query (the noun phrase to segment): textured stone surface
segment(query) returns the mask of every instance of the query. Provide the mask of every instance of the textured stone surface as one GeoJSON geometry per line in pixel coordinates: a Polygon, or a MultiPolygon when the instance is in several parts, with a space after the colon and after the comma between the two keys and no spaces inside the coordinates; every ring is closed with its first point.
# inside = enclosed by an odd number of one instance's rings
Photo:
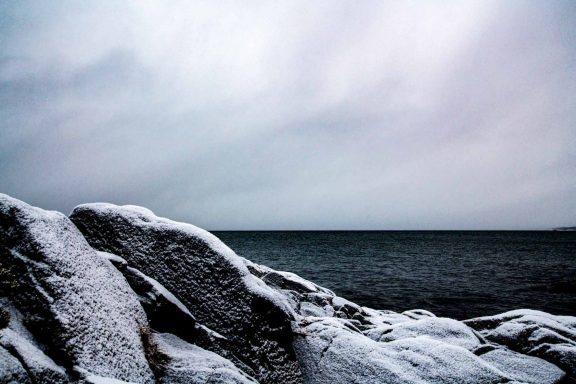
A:
{"type": "Polygon", "coordinates": [[[94,204],[77,207],[71,216],[85,237],[61,214],[43,211],[2,195],[0,199],[0,262],[4,279],[0,283],[0,307],[9,312],[9,321],[0,323],[0,384],[77,381],[96,384],[145,383],[299,383],[314,384],[445,383],[482,384],[486,383],[547,384],[573,382],[576,338],[576,318],[526,310],[513,311],[498,315],[462,321],[436,317],[428,311],[416,309],[398,313],[359,306],[301,277],[253,263],[238,256],[215,237],[196,227],[159,218],[144,208],[94,204]],[[147,359],[157,376],[154,381],[147,359]],[[142,338],[143,326],[147,336],[142,338]]]}
{"type": "Polygon", "coordinates": [[[556,316],[540,311],[522,309],[508,312],[494,316],[490,316],[472,319],[465,321],[467,325],[477,330],[489,341],[506,346],[515,351],[542,358],[560,367],[572,376],[576,376],[576,318],[567,316],[556,316]]]}
{"type": "Polygon", "coordinates": [[[273,290],[249,272],[242,259],[210,233],[193,226],[157,217],[150,211],[139,207],[127,206],[120,207],[108,204],[89,204],[76,207],[70,217],[93,247],[100,251],[110,252],[124,258],[130,265],[161,283],[188,308],[198,321],[229,339],[235,355],[253,370],[249,373],[263,383],[301,383],[300,371],[293,352],[291,326],[292,312],[284,297],[273,290]]]}
{"type": "Polygon", "coordinates": [[[87,372],[124,380],[145,383],[154,381],[143,352],[138,328],[147,322],[144,312],[122,275],[107,261],[99,257],[68,218],[60,213],[41,210],[4,195],[0,195],[0,249],[3,266],[15,270],[19,277],[17,287],[8,293],[12,302],[24,315],[24,323],[40,341],[49,347],[51,357],[58,362],[87,372]]]}
{"type": "Polygon", "coordinates": [[[186,342],[171,334],[156,334],[155,339],[159,346],[171,359],[171,360],[160,382],[168,384],[202,384],[206,383],[215,384],[254,384],[258,382],[246,374],[229,361],[218,355],[186,342]]]}
{"type": "Polygon", "coordinates": [[[10,328],[6,328],[0,331],[0,346],[17,358],[19,362],[25,370],[29,379],[35,383],[47,383],[62,384],[70,381],[66,373],[63,368],[57,365],[47,356],[43,352],[30,342],[10,328]]]}

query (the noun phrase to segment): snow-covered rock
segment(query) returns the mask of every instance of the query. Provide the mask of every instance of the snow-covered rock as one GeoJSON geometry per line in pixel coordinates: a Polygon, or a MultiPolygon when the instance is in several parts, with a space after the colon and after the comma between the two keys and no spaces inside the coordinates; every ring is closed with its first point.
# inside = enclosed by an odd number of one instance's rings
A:
{"type": "Polygon", "coordinates": [[[335,318],[306,318],[294,329],[298,336],[295,341],[295,348],[302,367],[305,383],[319,384],[330,383],[334,384],[355,383],[361,384],[398,383],[499,383],[505,382],[551,384],[559,382],[566,375],[560,368],[542,359],[528,356],[502,348],[491,348],[479,357],[462,346],[471,347],[468,342],[471,335],[464,331],[464,342],[455,336],[466,326],[456,321],[438,323],[442,332],[430,327],[417,326],[410,329],[410,322],[402,328],[417,331],[404,333],[403,337],[384,342],[378,342],[357,333],[335,318]],[[450,337],[437,338],[438,334],[444,334],[450,327],[457,332],[450,337]]]}
{"type": "MultiPolygon", "coordinates": [[[[8,293],[10,301],[24,314],[24,324],[41,343],[47,346],[47,353],[61,364],[87,372],[117,379],[142,383],[153,382],[153,376],[143,351],[139,328],[147,323],[145,314],[122,275],[107,261],[98,256],[71,221],[61,213],[41,210],[5,195],[0,195],[0,249],[3,267],[12,269],[18,273],[17,287],[8,293]]],[[[16,345],[25,346],[20,341],[16,345]]]]}
{"type": "Polygon", "coordinates": [[[548,384],[573,382],[576,354],[576,318],[526,310],[511,311],[504,314],[461,321],[438,317],[423,309],[396,312],[362,307],[293,273],[274,270],[239,257],[213,235],[193,226],[159,218],[142,207],[93,204],[76,207],[71,216],[78,229],[63,215],[34,208],[0,194],[0,272],[13,280],[0,283],[0,383],[72,382],[85,384],[174,383],[286,383],[290,384],[471,383],[548,384]]]}
{"type": "Polygon", "coordinates": [[[523,309],[508,312],[494,316],[483,317],[467,320],[463,323],[480,332],[486,339],[494,343],[504,345],[515,351],[534,356],[540,357],[556,365],[576,377],[576,318],[567,316],[556,316],[540,311],[523,309]]]}
{"type": "MultiPolygon", "coordinates": [[[[479,332],[459,321],[446,318],[438,318],[430,312],[423,310],[409,310],[400,314],[390,311],[381,311],[359,306],[295,275],[290,275],[290,279],[299,282],[300,289],[296,290],[264,266],[250,266],[251,272],[262,276],[275,276],[271,286],[288,297],[300,321],[294,324],[295,348],[303,373],[305,383],[445,383],[556,383],[565,377],[565,371],[540,358],[525,355],[491,343],[479,332]]],[[[566,325],[575,318],[563,318],[566,325]]]]}
{"type": "Polygon", "coordinates": [[[39,383],[67,383],[70,381],[64,369],[56,364],[37,347],[23,337],[18,334],[10,328],[6,328],[0,331],[0,346],[18,360],[24,369],[28,377],[32,382],[39,383]]]}
{"type": "Polygon", "coordinates": [[[98,250],[112,253],[123,258],[133,267],[162,284],[189,309],[199,322],[229,339],[233,354],[252,369],[251,374],[262,383],[301,383],[299,367],[293,353],[291,325],[293,311],[285,297],[269,287],[261,280],[249,272],[243,260],[212,234],[194,226],[158,217],[148,210],[132,206],[117,206],[109,204],[89,204],[76,207],[70,217],[93,247],[98,250]]]}
{"type": "Polygon", "coordinates": [[[157,281],[134,268],[128,266],[127,261],[120,257],[106,252],[97,251],[99,255],[110,261],[124,276],[145,310],[150,327],[157,332],[174,334],[188,342],[221,355],[243,369],[250,370],[233,353],[228,339],[205,326],[197,323],[194,317],[182,302],[157,281]]]}
{"type": "Polygon", "coordinates": [[[14,356],[7,350],[0,346],[0,383],[5,384],[15,384],[19,383],[24,384],[31,384],[31,381],[26,370],[22,365],[18,359],[14,356]]]}
{"type": "Polygon", "coordinates": [[[170,334],[155,334],[154,337],[157,343],[164,353],[170,357],[170,361],[160,382],[168,384],[202,384],[206,383],[215,384],[257,384],[257,381],[242,371],[229,361],[216,354],[186,342],[174,335],[170,334]]]}
{"type": "Polygon", "coordinates": [[[508,378],[504,373],[490,366],[474,354],[463,348],[445,343],[423,336],[408,338],[385,343],[377,342],[348,328],[335,319],[324,318],[313,321],[306,320],[296,332],[300,335],[295,341],[295,346],[302,368],[305,382],[312,384],[335,384],[356,383],[360,384],[397,383],[499,383],[508,378]]]}
{"type": "Polygon", "coordinates": [[[497,348],[481,355],[482,359],[496,368],[506,373],[518,381],[531,384],[554,383],[559,382],[565,375],[564,371],[552,364],[542,359],[525,355],[511,351],[505,348],[497,348]]]}
{"type": "MultiPolygon", "coordinates": [[[[484,335],[460,321],[446,318],[438,318],[431,312],[420,309],[410,310],[400,313],[362,307],[294,274],[276,271],[264,266],[245,261],[250,271],[286,297],[297,314],[299,322],[294,324],[295,348],[303,373],[305,383],[491,383],[557,383],[567,374],[556,365],[567,367],[566,364],[552,364],[543,359],[512,351],[505,346],[510,344],[495,338],[488,340],[484,335]]],[[[552,316],[574,332],[576,318],[552,316]]],[[[510,313],[499,320],[516,318],[517,314],[510,313]]],[[[520,341],[519,335],[513,334],[511,340],[520,341]]],[[[567,360],[574,362],[574,357],[568,356],[567,360]]]]}
{"type": "Polygon", "coordinates": [[[425,336],[440,341],[465,348],[471,351],[478,347],[482,342],[471,329],[462,323],[453,319],[432,317],[426,317],[418,320],[402,322],[392,325],[373,328],[365,332],[366,335],[375,341],[386,342],[421,336],[425,336]]]}
{"type": "Polygon", "coordinates": [[[193,340],[196,327],[196,320],[187,308],[171,293],[159,283],[155,280],[145,275],[136,268],[126,267],[123,273],[130,286],[138,296],[139,300],[143,307],[147,315],[150,326],[160,332],[169,332],[177,334],[188,340],[193,340]]]}

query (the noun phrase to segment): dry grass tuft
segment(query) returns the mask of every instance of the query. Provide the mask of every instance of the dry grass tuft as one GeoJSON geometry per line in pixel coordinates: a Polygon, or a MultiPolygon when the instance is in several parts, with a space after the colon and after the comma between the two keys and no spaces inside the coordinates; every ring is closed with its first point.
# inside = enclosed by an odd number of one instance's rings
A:
{"type": "Polygon", "coordinates": [[[140,326],[140,335],[142,343],[144,348],[145,356],[148,362],[150,367],[154,374],[157,379],[160,379],[164,374],[170,361],[170,357],[165,353],[161,350],[152,337],[151,329],[147,326],[140,326]]]}

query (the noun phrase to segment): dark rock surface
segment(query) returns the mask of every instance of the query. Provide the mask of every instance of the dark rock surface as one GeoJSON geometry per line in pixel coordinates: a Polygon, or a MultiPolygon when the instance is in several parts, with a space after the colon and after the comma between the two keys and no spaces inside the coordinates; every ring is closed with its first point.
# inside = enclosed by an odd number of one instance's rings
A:
{"type": "Polygon", "coordinates": [[[251,372],[261,383],[301,383],[299,367],[294,356],[292,345],[291,322],[293,315],[281,296],[250,274],[240,258],[213,235],[194,226],[156,217],[153,213],[143,208],[127,206],[121,207],[108,204],[87,204],[75,208],[70,217],[95,249],[115,254],[125,259],[129,264],[156,280],[177,297],[194,315],[201,323],[226,337],[230,341],[233,354],[251,368],[251,372]]]}

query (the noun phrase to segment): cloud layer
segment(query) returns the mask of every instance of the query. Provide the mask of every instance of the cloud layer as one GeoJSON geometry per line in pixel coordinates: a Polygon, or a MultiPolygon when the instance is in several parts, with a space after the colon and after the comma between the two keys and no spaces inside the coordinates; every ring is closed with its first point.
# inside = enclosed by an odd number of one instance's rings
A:
{"type": "Polygon", "coordinates": [[[120,2],[112,1],[75,2],[10,1],[0,5],[0,189],[38,206],[69,212],[77,203],[96,201],[144,205],[163,215],[215,229],[532,229],[576,224],[576,4],[571,1],[292,1],[173,1],[165,3],[137,0],[120,2]]]}

